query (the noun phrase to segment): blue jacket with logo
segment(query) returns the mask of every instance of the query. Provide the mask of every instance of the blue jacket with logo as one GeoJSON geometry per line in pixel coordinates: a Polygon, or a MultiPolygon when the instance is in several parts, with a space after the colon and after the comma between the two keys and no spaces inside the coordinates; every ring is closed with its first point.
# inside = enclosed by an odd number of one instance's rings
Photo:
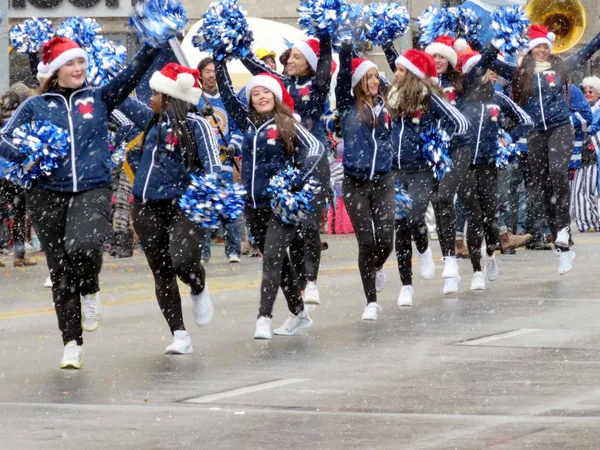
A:
{"type": "MultiPolygon", "coordinates": [[[[181,151],[171,125],[171,118],[167,116],[165,120],[154,125],[145,136],[143,148],[138,151],[131,150],[128,154],[128,161],[135,172],[135,178],[133,186],[133,193],[134,197],[144,203],[163,200],[172,200],[182,195],[185,191],[190,181],[186,164],[182,157],[181,151]]],[[[213,130],[208,121],[196,114],[188,113],[187,117],[196,145],[200,166],[195,168],[194,173],[205,173],[220,172],[219,150],[213,130]]],[[[154,114],[150,108],[132,97],[130,97],[122,103],[120,110],[130,118],[138,128],[145,129],[154,114]]]]}
{"type": "Polygon", "coordinates": [[[68,100],[61,94],[49,92],[26,99],[15,112],[7,125],[3,128],[0,143],[0,157],[20,163],[23,159],[16,147],[12,145],[12,133],[15,128],[32,121],[49,120],[57,126],[69,131],[71,139],[70,151],[49,177],[40,177],[38,182],[41,187],[49,190],[65,192],[80,192],[111,184],[111,169],[108,130],[109,115],[133,90],[160,50],[144,46],[127,67],[106,84],[96,88],[85,86],[73,92],[68,100]]]}
{"type": "Polygon", "coordinates": [[[267,190],[272,177],[291,165],[300,169],[301,175],[299,181],[303,182],[313,173],[325,154],[323,145],[300,124],[295,122],[296,134],[296,149],[292,155],[287,155],[281,142],[274,119],[270,119],[260,124],[255,124],[250,118],[247,107],[234,93],[231,81],[225,63],[215,61],[216,74],[220,92],[229,116],[234,119],[240,129],[245,131],[242,146],[242,183],[246,191],[245,201],[247,206],[254,209],[269,207],[271,198],[267,190]]]}
{"type": "Polygon", "coordinates": [[[324,120],[320,119],[327,110],[332,74],[332,58],[331,37],[325,36],[320,39],[319,57],[315,75],[306,77],[289,77],[274,71],[254,55],[250,55],[242,60],[246,68],[254,75],[263,72],[269,72],[280,78],[294,100],[295,108],[294,112],[300,116],[302,125],[325,146],[327,146],[327,139],[324,120]]]}
{"type": "MultiPolygon", "coordinates": [[[[554,69],[550,69],[531,75],[531,93],[523,107],[533,120],[535,131],[545,131],[571,123],[571,116],[563,81],[554,69]]],[[[564,59],[568,69],[574,71],[581,67],[600,47],[600,32],[582,49],[564,59]]],[[[494,71],[507,80],[512,80],[517,72],[517,66],[496,59],[491,66],[494,71]]]]}
{"type": "Polygon", "coordinates": [[[391,173],[392,169],[392,156],[389,125],[389,117],[383,99],[379,97],[373,106],[357,104],[352,93],[351,76],[352,44],[343,43],[340,52],[340,67],[335,91],[337,108],[340,116],[344,145],[344,156],[343,161],[345,175],[364,180],[375,180],[391,173]],[[364,108],[364,112],[371,117],[376,126],[372,128],[363,120],[359,108],[364,108]]]}
{"type": "Polygon", "coordinates": [[[585,136],[593,122],[593,117],[592,110],[583,93],[579,88],[573,85],[569,85],[569,106],[571,113],[571,120],[573,124],[575,133],[573,153],[569,162],[569,169],[578,169],[582,167],[582,159],[583,143],[585,136]]]}

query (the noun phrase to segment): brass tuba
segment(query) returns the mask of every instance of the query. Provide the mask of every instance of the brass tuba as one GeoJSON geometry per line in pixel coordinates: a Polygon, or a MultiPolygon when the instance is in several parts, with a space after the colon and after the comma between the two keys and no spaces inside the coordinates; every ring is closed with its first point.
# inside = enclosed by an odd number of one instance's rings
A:
{"type": "Polygon", "coordinates": [[[525,11],[529,17],[532,24],[543,25],[556,35],[556,40],[553,44],[553,53],[561,53],[566,51],[575,46],[582,37],[586,26],[586,14],[583,6],[579,0],[530,0],[526,6],[525,11]]]}

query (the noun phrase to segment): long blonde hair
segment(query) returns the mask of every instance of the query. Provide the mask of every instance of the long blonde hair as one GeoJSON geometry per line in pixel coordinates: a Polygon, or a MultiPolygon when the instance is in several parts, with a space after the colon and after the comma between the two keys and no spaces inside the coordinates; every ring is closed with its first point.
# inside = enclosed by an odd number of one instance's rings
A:
{"type": "Polygon", "coordinates": [[[388,93],[387,102],[390,113],[393,118],[414,116],[420,110],[426,111],[427,110],[430,97],[435,94],[443,97],[444,93],[440,87],[435,85],[431,81],[419,78],[411,72],[407,71],[404,79],[399,82],[395,81],[388,93]]]}

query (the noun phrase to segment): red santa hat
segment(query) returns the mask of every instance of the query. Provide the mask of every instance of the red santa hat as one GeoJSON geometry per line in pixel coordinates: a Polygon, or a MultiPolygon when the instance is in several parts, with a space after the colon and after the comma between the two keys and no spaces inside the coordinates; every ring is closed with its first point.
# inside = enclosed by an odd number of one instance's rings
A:
{"type": "Polygon", "coordinates": [[[263,72],[256,75],[250,80],[246,87],[246,95],[249,105],[251,101],[251,92],[256,87],[262,87],[267,89],[272,92],[277,99],[289,108],[290,112],[294,114],[294,100],[284,86],[280,79],[276,76],[267,72],[263,72]]]}
{"type": "Polygon", "coordinates": [[[192,104],[197,105],[200,99],[202,92],[198,80],[200,74],[198,70],[185,67],[175,63],[168,63],[164,68],[159,71],[154,72],[149,81],[149,87],[155,91],[192,104]]]}
{"type": "Polygon", "coordinates": [[[374,68],[377,69],[377,66],[371,61],[367,59],[361,58],[352,58],[352,80],[351,84],[353,89],[367,73],[370,69],[374,68]]]}
{"type": "Polygon", "coordinates": [[[43,44],[42,51],[42,62],[38,64],[38,72],[43,76],[49,74],[48,77],[55,72],[61,67],[70,61],[77,58],[84,58],[87,64],[88,57],[86,53],[77,43],[70,39],[62,37],[55,37],[43,44]]]}
{"type": "Polygon", "coordinates": [[[531,25],[528,33],[530,41],[527,48],[528,53],[534,48],[539,45],[544,44],[548,45],[551,53],[552,51],[552,44],[556,39],[556,35],[552,32],[549,31],[547,27],[539,25],[531,25]]]}
{"type": "Polygon", "coordinates": [[[590,76],[592,77],[587,77],[583,79],[581,86],[585,88],[586,87],[590,87],[594,89],[600,96],[600,78],[599,78],[595,76],[590,76]]]}
{"type": "Polygon", "coordinates": [[[412,73],[420,79],[424,80],[428,78],[435,83],[439,83],[439,79],[437,77],[437,71],[434,60],[432,55],[423,51],[414,49],[410,49],[403,54],[397,57],[394,64],[402,66],[412,73]]]}
{"type": "Polygon", "coordinates": [[[457,70],[464,74],[468,73],[481,59],[481,54],[477,52],[466,52],[462,54],[459,58],[457,65],[457,70]]]}
{"type": "Polygon", "coordinates": [[[306,59],[310,67],[316,72],[317,64],[320,53],[320,42],[316,39],[312,38],[305,41],[301,41],[295,44],[293,48],[297,49],[306,59]]]}
{"type": "Polygon", "coordinates": [[[463,38],[456,39],[450,36],[440,36],[431,44],[426,47],[425,52],[433,56],[438,55],[444,56],[453,67],[456,67],[458,57],[458,53],[463,52],[467,49],[467,43],[463,38]]]}

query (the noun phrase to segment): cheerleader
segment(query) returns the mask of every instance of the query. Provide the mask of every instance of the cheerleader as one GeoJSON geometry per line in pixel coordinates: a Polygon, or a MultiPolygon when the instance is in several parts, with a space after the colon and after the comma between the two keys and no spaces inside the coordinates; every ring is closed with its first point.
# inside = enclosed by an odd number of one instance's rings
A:
{"type": "Polygon", "coordinates": [[[213,317],[213,308],[205,278],[205,270],[201,263],[202,250],[208,230],[197,225],[184,215],[177,202],[185,191],[190,181],[189,173],[220,173],[219,148],[212,127],[206,120],[190,111],[198,103],[201,93],[198,82],[199,70],[186,68],[174,63],[169,63],[159,72],[154,72],[148,83],[153,92],[149,107],[131,97],[121,105],[120,110],[132,120],[137,127],[145,131],[140,151],[133,150],[128,153],[128,161],[136,175],[133,186],[133,222],[149,266],[154,276],[157,300],[173,337],[173,341],[165,350],[165,354],[189,354],[193,351],[190,336],[185,327],[183,319],[180,294],[177,282],[177,277],[190,287],[195,322],[199,326],[206,325],[213,317]]]}
{"type": "MultiPolygon", "coordinates": [[[[600,47],[600,34],[593,38],[583,49],[564,59],[552,54],[552,43],[556,36],[543,26],[531,25],[529,32],[530,41],[527,48],[527,53],[519,67],[497,60],[492,67],[494,71],[504,78],[512,81],[512,98],[530,115],[534,122],[534,128],[528,137],[528,160],[531,170],[532,182],[528,192],[534,205],[546,205],[546,211],[554,211],[556,220],[551,227],[554,244],[559,257],[559,275],[564,274],[571,270],[575,253],[570,250],[569,240],[570,232],[570,217],[569,210],[570,192],[568,168],[574,137],[574,131],[571,122],[568,99],[569,72],[581,67],[600,47]]],[[[546,217],[542,208],[531,212],[540,229],[546,217]]]]}
{"type": "MultiPolygon", "coordinates": [[[[282,75],[253,55],[242,60],[247,69],[254,75],[263,72],[268,72],[278,77],[286,87],[294,101],[295,111],[301,119],[301,123],[324,147],[328,148],[327,134],[322,116],[327,112],[333,68],[331,37],[325,36],[320,39],[310,39],[296,43],[292,48],[285,69],[286,75],[282,75]]],[[[317,281],[322,249],[320,233],[320,224],[322,212],[326,201],[327,189],[322,189],[313,201],[313,213],[298,227],[296,236],[289,251],[297,274],[305,303],[310,304],[320,304],[320,296],[317,286],[317,281]]],[[[322,186],[330,185],[330,171],[327,158],[323,158],[315,173],[322,186]]]]}
{"type": "Polygon", "coordinates": [[[41,177],[29,192],[27,201],[30,217],[45,253],[52,282],[53,300],[65,348],[60,368],[79,369],[83,363],[82,330],[93,331],[97,329],[100,317],[99,276],[102,265],[103,243],[111,233],[110,219],[111,179],[107,124],[110,113],[120,104],[135,87],[160,50],[144,46],[128,66],[111,81],[97,89],[86,85],[87,54],[78,44],[68,38],[56,37],[44,44],[42,51],[43,57],[39,71],[50,75],[40,89],[40,95],[29,98],[22,103],[3,130],[3,138],[0,142],[0,157],[19,163],[22,159],[18,149],[11,145],[13,129],[32,121],[47,120],[69,132],[71,140],[71,150],[49,177],[41,177]]]}
{"type": "Polygon", "coordinates": [[[495,158],[496,158],[501,121],[505,116],[517,125],[510,133],[511,140],[515,142],[533,128],[533,122],[527,114],[505,95],[496,91],[490,71],[476,64],[482,59],[478,52],[468,52],[460,56],[457,66],[463,73],[472,75],[464,78],[464,94],[459,100],[459,108],[467,118],[473,130],[469,144],[471,151],[470,167],[458,193],[467,213],[467,243],[474,274],[471,283],[471,290],[485,290],[485,278],[493,282],[499,275],[498,263],[495,257],[495,250],[499,237],[498,214],[499,201],[498,196],[498,176],[495,158]],[[481,254],[482,238],[485,233],[486,255],[484,272],[481,267],[481,254]]]}
{"type": "Polygon", "coordinates": [[[246,87],[247,106],[235,96],[226,66],[223,62],[215,62],[217,79],[221,95],[228,113],[235,121],[240,129],[245,131],[242,147],[242,182],[247,192],[245,213],[250,231],[263,255],[263,269],[260,305],[254,339],[272,339],[271,322],[274,302],[280,285],[288,303],[289,316],[281,327],[272,331],[278,335],[292,335],[313,324],[305,309],[296,275],[287,251],[296,233],[296,226],[284,223],[273,213],[267,188],[272,177],[291,165],[302,168],[294,189],[300,189],[306,180],[314,171],[324,157],[324,146],[293,118],[294,101],[279,79],[271,74],[263,73],[254,76],[246,87]]]}
{"type": "Polygon", "coordinates": [[[413,306],[412,267],[412,238],[415,242],[418,253],[421,277],[425,279],[433,278],[435,272],[432,251],[428,244],[428,236],[425,221],[426,212],[434,190],[434,179],[421,148],[421,132],[439,127],[440,122],[447,128],[450,136],[460,136],[466,133],[468,126],[467,121],[458,110],[447,102],[440,87],[433,57],[422,51],[411,49],[396,59],[395,81],[388,93],[388,103],[392,120],[392,130],[391,134],[393,155],[392,161],[397,183],[406,190],[413,200],[412,207],[403,212],[404,217],[395,221],[396,238],[395,242],[396,254],[402,286],[397,302],[398,306],[413,306]]]}
{"type": "Polygon", "coordinates": [[[340,52],[340,67],[335,91],[337,107],[340,117],[344,146],[344,173],[343,190],[347,209],[359,247],[358,264],[367,303],[361,319],[373,321],[378,319],[378,312],[383,311],[377,302],[377,293],[383,289],[385,278],[383,267],[393,248],[393,223],[395,211],[394,181],[392,171],[389,120],[384,100],[379,93],[380,83],[378,70],[374,63],[366,59],[352,58],[352,43],[343,43],[340,52]]]}

